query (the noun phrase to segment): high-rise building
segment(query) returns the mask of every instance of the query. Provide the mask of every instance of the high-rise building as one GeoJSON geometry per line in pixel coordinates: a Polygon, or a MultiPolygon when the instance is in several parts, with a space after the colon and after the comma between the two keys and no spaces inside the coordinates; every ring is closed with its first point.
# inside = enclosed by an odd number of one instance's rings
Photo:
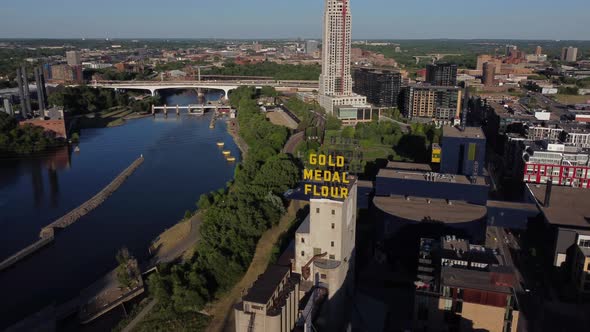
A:
{"type": "Polygon", "coordinates": [[[456,86],[457,82],[457,64],[442,63],[437,64],[428,64],[427,69],[426,81],[432,85],[441,86],[456,86]]]}
{"type": "Polygon", "coordinates": [[[571,47],[566,47],[562,48],[561,59],[561,61],[568,62],[575,62],[577,59],[577,55],[578,49],[574,47],[570,46],[571,47]]]}
{"type": "Polygon", "coordinates": [[[435,120],[441,124],[449,124],[453,123],[455,119],[460,119],[462,103],[462,92],[460,88],[456,87],[435,86],[421,85],[412,85],[405,88],[404,97],[404,108],[403,106],[404,115],[409,118],[427,118],[435,120]]]}
{"type": "Polygon", "coordinates": [[[537,46],[535,50],[535,55],[538,56],[542,54],[542,48],[541,46],[537,46]]]}
{"type": "Polygon", "coordinates": [[[517,46],[513,45],[506,45],[506,56],[509,57],[513,55],[515,55],[518,50],[517,46]]]}
{"type": "Polygon", "coordinates": [[[333,114],[335,106],[355,106],[366,107],[366,97],[357,95],[352,92],[351,59],[351,16],[349,0],[325,0],[325,8],[323,29],[322,64],[322,71],[320,76],[319,99],[320,105],[325,108],[328,114],[333,114]]]}
{"type": "Polygon", "coordinates": [[[490,61],[493,57],[490,55],[486,54],[482,54],[482,55],[477,56],[477,59],[476,70],[480,70],[479,71],[483,70],[483,64],[490,61]]]}
{"type": "Polygon", "coordinates": [[[495,74],[496,68],[495,64],[490,62],[486,62],[483,66],[483,70],[482,83],[486,86],[494,86],[495,82],[495,74]]]}
{"type": "Polygon", "coordinates": [[[494,63],[495,65],[495,74],[500,74],[502,67],[502,60],[498,58],[496,58],[490,55],[480,55],[477,57],[477,61],[476,70],[481,71],[483,71],[483,64],[487,62],[490,63],[494,63]]]}
{"type": "Polygon", "coordinates": [[[367,101],[373,105],[379,107],[397,107],[401,89],[402,80],[401,73],[397,71],[375,69],[363,68],[358,68],[353,71],[353,79],[354,83],[353,88],[354,92],[367,97],[367,101]]]}
{"type": "Polygon", "coordinates": [[[72,66],[76,66],[81,65],[80,53],[77,51],[67,51],[66,54],[66,60],[68,65],[72,66]]]}
{"type": "Polygon", "coordinates": [[[66,64],[57,65],[51,66],[51,75],[53,81],[68,82],[75,82],[79,83],[83,82],[83,69],[81,65],[75,66],[71,66],[66,64]]]}
{"type": "Polygon", "coordinates": [[[307,55],[309,55],[313,56],[319,49],[319,42],[315,40],[307,40],[305,43],[305,51],[307,55]]]}

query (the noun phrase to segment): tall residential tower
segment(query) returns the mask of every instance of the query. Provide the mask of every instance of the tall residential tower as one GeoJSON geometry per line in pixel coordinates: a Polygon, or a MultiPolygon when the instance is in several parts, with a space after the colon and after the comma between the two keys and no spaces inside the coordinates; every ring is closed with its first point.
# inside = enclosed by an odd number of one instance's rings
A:
{"type": "Polygon", "coordinates": [[[349,0],[325,0],[325,9],[323,27],[322,68],[322,72],[320,76],[320,94],[319,98],[320,104],[329,114],[333,114],[335,106],[359,106],[366,107],[366,98],[355,94],[352,91],[351,60],[351,16],[349,0]]]}

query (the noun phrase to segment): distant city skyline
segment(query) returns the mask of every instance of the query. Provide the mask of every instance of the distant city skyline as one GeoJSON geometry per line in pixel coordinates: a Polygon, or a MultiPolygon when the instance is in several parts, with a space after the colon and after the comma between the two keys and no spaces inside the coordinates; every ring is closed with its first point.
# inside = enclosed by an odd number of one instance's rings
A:
{"type": "MultiPolygon", "coordinates": [[[[0,38],[222,38],[226,39],[321,38],[321,26],[324,0],[301,0],[296,2],[283,0],[226,0],[190,2],[185,0],[156,1],[152,0],[129,0],[125,1],[105,0],[99,2],[64,0],[58,3],[38,0],[22,0],[0,5],[0,38]]],[[[587,28],[587,23],[590,18],[590,3],[586,0],[562,0],[557,7],[551,0],[523,0],[516,2],[508,0],[498,0],[491,3],[483,3],[464,0],[431,0],[409,1],[373,0],[351,0],[353,15],[352,39],[499,39],[590,40],[590,32],[587,28]]]]}

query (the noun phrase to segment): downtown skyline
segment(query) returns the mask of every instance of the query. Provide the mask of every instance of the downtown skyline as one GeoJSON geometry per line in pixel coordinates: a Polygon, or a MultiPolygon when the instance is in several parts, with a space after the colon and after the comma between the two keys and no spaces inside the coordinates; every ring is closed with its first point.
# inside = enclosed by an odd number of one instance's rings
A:
{"type": "MultiPolygon", "coordinates": [[[[245,39],[320,38],[323,0],[303,0],[296,3],[285,1],[255,0],[248,2],[233,0],[224,0],[196,4],[178,0],[163,3],[149,0],[120,2],[105,0],[98,5],[87,1],[66,0],[48,5],[38,0],[25,0],[20,2],[0,5],[0,38],[206,38],[245,39]],[[26,15],[28,24],[24,24],[21,15],[26,15]]],[[[452,0],[444,2],[425,0],[418,2],[395,2],[383,0],[351,1],[351,8],[354,13],[353,39],[495,39],[590,40],[590,35],[585,24],[590,17],[590,4],[582,0],[563,0],[557,8],[549,0],[512,2],[505,0],[496,1],[493,6],[461,0],[452,0]]]]}

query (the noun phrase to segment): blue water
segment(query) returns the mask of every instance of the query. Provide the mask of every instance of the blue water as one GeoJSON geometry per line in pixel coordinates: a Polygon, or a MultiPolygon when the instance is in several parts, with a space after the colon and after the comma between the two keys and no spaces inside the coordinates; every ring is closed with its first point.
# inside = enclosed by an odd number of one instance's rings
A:
{"type": "MultiPolygon", "coordinates": [[[[141,154],[146,158],[142,166],[101,206],[58,234],[53,244],[0,274],[0,329],[50,304],[63,302],[75,296],[84,288],[116,266],[115,255],[118,249],[126,245],[137,258],[146,258],[148,245],[160,233],[180,220],[186,210],[196,210],[195,203],[201,194],[222,187],[233,177],[235,165],[227,162],[216,145],[216,141],[224,141],[233,155],[239,156],[239,151],[227,131],[223,120],[218,121],[215,129],[209,129],[210,113],[202,117],[184,114],[178,117],[173,113],[166,118],[162,115],[129,121],[121,127],[83,130],[79,146],[81,152],[74,152],[67,148],[26,159],[0,159],[0,259],[4,259],[37,239],[40,229],[79,205],[99,191],[141,154]]],[[[196,103],[196,94],[189,92],[167,97],[166,103],[170,105],[196,103]]],[[[208,99],[216,99],[219,95],[208,95],[208,99]]]]}

